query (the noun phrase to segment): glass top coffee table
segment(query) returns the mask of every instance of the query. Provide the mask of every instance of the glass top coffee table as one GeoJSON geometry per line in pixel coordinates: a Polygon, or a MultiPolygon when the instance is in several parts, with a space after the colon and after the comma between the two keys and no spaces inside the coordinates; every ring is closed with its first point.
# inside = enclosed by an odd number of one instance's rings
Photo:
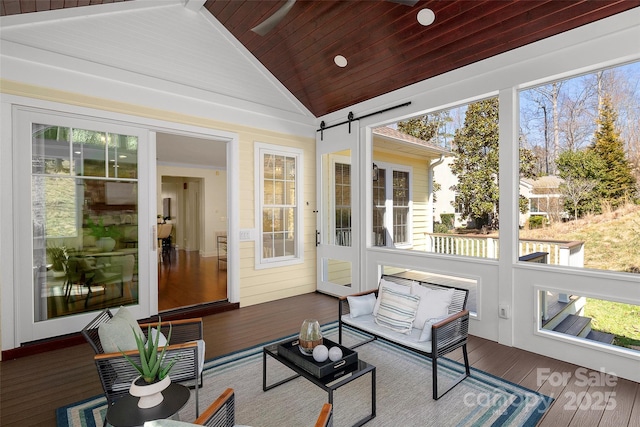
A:
{"type": "MultiPolygon", "coordinates": [[[[299,377],[305,378],[328,393],[328,403],[333,404],[333,392],[339,388],[358,378],[370,373],[371,375],[371,413],[354,424],[354,426],[362,426],[376,416],[376,367],[364,361],[359,359],[354,363],[334,371],[322,377],[318,377],[303,367],[303,363],[296,363],[294,359],[288,358],[278,353],[283,351],[283,347],[290,347],[297,344],[295,340],[290,339],[263,347],[263,391],[267,391],[272,389],[299,377]],[[267,385],[267,355],[296,372],[296,375],[293,375],[269,385],[267,385]]],[[[336,365],[340,365],[340,361],[336,361],[336,365]]]]}

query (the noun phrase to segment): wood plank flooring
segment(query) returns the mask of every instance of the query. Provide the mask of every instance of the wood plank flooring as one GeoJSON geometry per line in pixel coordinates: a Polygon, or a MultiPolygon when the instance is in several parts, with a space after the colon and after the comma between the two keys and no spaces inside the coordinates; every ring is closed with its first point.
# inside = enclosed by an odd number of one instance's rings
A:
{"type": "Polygon", "coordinates": [[[158,307],[160,312],[185,307],[225,300],[227,299],[227,271],[225,262],[218,263],[218,257],[201,257],[197,251],[171,250],[171,257],[164,257],[164,262],[158,264],[158,307]]]}
{"type": "MultiPolygon", "coordinates": [[[[555,397],[556,401],[538,425],[546,427],[581,426],[640,427],[640,384],[618,378],[614,386],[592,387],[581,384],[575,377],[577,366],[506,346],[477,337],[469,337],[469,356],[472,366],[513,382],[555,397]],[[551,373],[571,372],[573,377],[565,384],[549,380],[539,381],[537,368],[546,368],[551,373]],[[598,395],[608,393],[613,398],[598,402],[598,395]]],[[[93,353],[87,343],[68,348],[0,362],[0,425],[4,427],[17,426],[55,426],[55,408],[100,394],[102,390],[93,363],[93,353]]],[[[317,292],[203,317],[208,359],[297,332],[303,318],[313,317],[326,324],[337,319],[337,303],[335,298],[317,292]]],[[[451,358],[462,360],[462,351],[456,351],[451,358]]],[[[424,375],[430,375],[430,370],[425,370],[424,375]]]]}

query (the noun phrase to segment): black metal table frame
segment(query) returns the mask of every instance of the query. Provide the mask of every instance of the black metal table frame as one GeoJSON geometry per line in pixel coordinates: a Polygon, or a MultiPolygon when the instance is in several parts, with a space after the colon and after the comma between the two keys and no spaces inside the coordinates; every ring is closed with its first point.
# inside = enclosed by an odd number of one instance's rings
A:
{"type": "Polygon", "coordinates": [[[333,392],[339,388],[364,375],[371,372],[371,414],[363,418],[354,424],[354,427],[359,427],[376,417],[376,367],[358,358],[357,367],[344,373],[345,378],[337,377],[332,377],[318,378],[287,359],[279,355],[277,351],[278,343],[263,347],[263,391],[267,391],[279,386],[301,376],[305,378],[328,393],[328,403],[333,404],[333,392]],[[296,374],[267,386],[267,355],[293,370],[296,374]]]}
{"type": "Polygon", "coordinates": [[[106,420],[110,425],[117,426],[134,426],[143,425],[145,421],[170,418],[183,408],[188,401],[190,396],[189,388],[180,384],[171,383],[168,388],[163,391],[164,401],[157,406],[150,408],[144,409],[136,407],[139,398],[131,395],[126,395],[117,400],[113,405],[109,406],[106,416],[106,420]]]}

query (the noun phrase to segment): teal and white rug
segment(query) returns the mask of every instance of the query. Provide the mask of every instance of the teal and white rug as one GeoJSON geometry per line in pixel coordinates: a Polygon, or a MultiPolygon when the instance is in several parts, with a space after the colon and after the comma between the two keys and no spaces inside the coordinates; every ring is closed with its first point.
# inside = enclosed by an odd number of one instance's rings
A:
{"type": "MultiPolygon", "coordinates": [[[[430,426],[535,426],[554,399],[472,368],[471,376],[437,401],[432,399],[431,382],[432,373],[430,360],[389,343],[379,340],[357,348],[359,357],[376,367],[376,388],[377,416],[367,426],[425,427],[430,426]]],[[[200,412],[228,387],[234,388],[236,396],[236,423],[258,427],[313,426],[322,405],[327,399],[328,394],[302,377],[266,392],[262,391],[262,345],[208,361],[205,365],[204,388],[200,390],[200,412]]],[[[371,376],[367,374],[338,389],[334,394],[335,427],[349,426],[371,412],[371,376]]],[[[106,408],[106,400],[100,396],[57,409],[57,427],[102,426],[106,408]]],[[[448,380],[458,377],[465,369],[461,364],[447,359],[439,359],[439,385],[445,388],[448,380]]],[[[268,356],[268,385],[293,373],[268,356]]],[[[194,391],[188,405],[178,414],[181,421],[191,421],[195,419],[194,391]]],[[[322,327],[324,336],[337,342],[337,323],[322,327]]],[[[344,338],[346,346],[361,339],[357,332],[349,331],[344,338]]]]}

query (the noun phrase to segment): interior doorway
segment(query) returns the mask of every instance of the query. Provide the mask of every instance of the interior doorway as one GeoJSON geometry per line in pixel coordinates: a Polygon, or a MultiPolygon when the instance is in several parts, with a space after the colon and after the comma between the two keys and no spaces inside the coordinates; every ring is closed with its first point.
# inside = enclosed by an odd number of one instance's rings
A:
{"type": "Polygon", "coordinates": [[[226,236],[228,228],[227,209],[226,143],[212,140],[158,133],[156,137],[157,148],[158,202],[158,222],[172,225],[169,237],[159,242],[165,250],[159,250],[158,267],[158,311],[162,312],[227,300],[226,236]]]}

